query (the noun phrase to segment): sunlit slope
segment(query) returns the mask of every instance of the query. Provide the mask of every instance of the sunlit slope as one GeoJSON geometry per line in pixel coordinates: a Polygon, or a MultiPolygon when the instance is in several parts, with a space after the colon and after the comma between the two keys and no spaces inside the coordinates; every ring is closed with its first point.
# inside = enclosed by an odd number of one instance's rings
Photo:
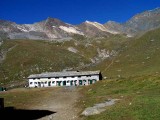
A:
{"type": "Polygon", "coordinates": [[[10,41],[5,43],[4,47],[11,47],[15,46],[12,50],[7,53],[6,58],[1,65],[1,68],[0,81],[4,82],[8,82],[20,80],[27,77],[29,74],[53,71],[60,71],[68,67],[72,67],[79,66],[80,61],[81,62],[87,63],[90,61],[84,58],[84,57],[74,53],[67,50],[62,46],[61,46],[58,44],[54,43],[54,44],[48,42],[38,41],[34,41],[20,40],[18,41],[10,41]]]}
{"type": "Polygon", "coordinates": [[[123,43],[127,40],[127,38],[121,35],[114,35],[108,38],[101,38],[97,39],[91,38],[93,39],[79,38],[73,39],[69,41],[63,41],[59,42],[53,41],[46,41],[22,40],[12,40],[5,41],[1,47],[2,51],[8,51],[0,67],[0,80],[2,84],[2,85],[7,84],[9,83],[14,85],[14,83],[18,84],[21,82],[19,81],[24,81],[28,75],[33,74],[45,72],[50,72],[66,70],[85,70],[83,69],[86,65],[89,66],[95,66],[98,64],[97,63],[101,62],[105,59],[112,59],[113,54],[111,55],[114,50],[115,54],[120,48],[123,43]],[[107,58],[104,56],[107,56],[112,57],[111,58],[107,58]],[[105,53],[100,53],[103,52],[105,53]]]}
{"type": "Polygon", "coordinates": [[[105,75],[109,77],[123,77],[139,75],[152,74],[159,74],[160,70],[160,29],[156,29],[158,30],[155,30],[148,32],[138,39],[132,40],[125,44],[121,49],[121,51],[118,56],[114,59],[109,61],[105,61],[100,64],[95,68],[100,68],[104,74],[105,75]]]}

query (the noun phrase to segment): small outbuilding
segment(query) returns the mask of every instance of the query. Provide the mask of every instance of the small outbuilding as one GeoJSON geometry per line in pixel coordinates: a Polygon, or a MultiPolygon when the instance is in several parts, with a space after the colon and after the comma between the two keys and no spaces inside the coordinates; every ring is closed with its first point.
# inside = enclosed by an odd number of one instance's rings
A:
{"type": "Polygon", "coordinates": [[[99,70],[97,71],[73,71],[57,72],[50,72],[46,73],[36,74],[31,75],[28,77],[29,87],[46,87],[63,86],[78,86],[89,85],[94,83],[100,80],[102,80],[102,76],[100,71],[99,70]]]}

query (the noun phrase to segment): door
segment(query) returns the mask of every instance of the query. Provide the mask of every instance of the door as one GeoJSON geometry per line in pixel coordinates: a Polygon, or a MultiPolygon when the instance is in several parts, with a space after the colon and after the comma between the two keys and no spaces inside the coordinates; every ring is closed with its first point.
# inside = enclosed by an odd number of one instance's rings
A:
{"type": "Polygon", "coordinates": [[[41,83],[39,81],[38,83],[38,87],[41,87],[41,83]]]}
{"type": "Polygon", "coordinates": [[[83,80],[83,85],[86,85],[86,80],[83,80]]]}
{"type": "Polygon", "coordinates": [[[88,83],[91,84],[92,84],[93,81],[92,80],[88,80],[88,83]]]}
{"type": "Polygon", "coordinates": [[[77,80],[75,80],[74,83],[75,86],[77,86],[77,80]]]}
{"type": "Polygon", "coordinates": [[[73,86],[73,81],[70,81],[70,86],[73,86]]]}
{"type": "Polygon", "coordinates": [[[66,81],[63,81],[63,86],[66,86],[66,81]]]}
{"type": "Polygon", "coordinates": [[[60,86],[61,86],[61,81],[57,81],[57,85],[60,86]]]}
{"type": "Polygon", "coordinates": [[[82,80],[79,80],[79,85],[82,85],[82,80]]]}
{"type": "Polygon", "coordinates": [[[48,84],[48,86],[51,86],[51,81],[49,81],[48,84]]]}

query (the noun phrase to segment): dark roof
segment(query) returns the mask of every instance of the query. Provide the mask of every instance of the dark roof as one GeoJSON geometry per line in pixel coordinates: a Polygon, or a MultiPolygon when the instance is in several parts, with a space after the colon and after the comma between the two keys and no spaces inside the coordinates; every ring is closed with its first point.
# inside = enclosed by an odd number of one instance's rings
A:
{"type": "Polygon", "coordinates": [[[38,74],[33,74],[27,77],[30,78],[41,78],[56,77],[62,77],[77,76],[81,76],[92,75],[96,75],[100,74],[100,73],[99,69],[98,71],[72,71],[58,72],[50,72],[38,74]]]}

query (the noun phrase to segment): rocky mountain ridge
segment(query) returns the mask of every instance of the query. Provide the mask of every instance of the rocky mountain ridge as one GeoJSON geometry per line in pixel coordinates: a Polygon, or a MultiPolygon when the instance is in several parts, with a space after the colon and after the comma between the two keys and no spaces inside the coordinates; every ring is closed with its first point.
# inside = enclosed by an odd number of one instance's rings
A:
{"type": "Polygon", "coordinates": [[[11,39],[26,39],[45,40],[64,39],[68,39],[72,38],[75,34],[78,35],[88,37],[106,37],[110,35],[111,34],[123,34],[129,37],[135,36],[139,33],[154,29],[160,27],[160,8],[156,8],[156,9],[143,12],[132,17],[131,19],[124,23],[119,23],[112,21],[108,21],[107,23],[103,24],[97,23],[99,22],[94,22],[86,21],[78,25],[74,25],[66,23],[58,19],[49,17],[45,20],[36,23],[30,24],[17,24],[14,22],[4,20],[0,20],[0,37],[5,36],[11,39]]]}
{"type": "Polygon", "coordinates": [[[129,36],[134,36],[141,32],[144,32],[155,29],[160,27],[160,8],[156,8],[156,9],[146,11],[138,14],[134,16],[126,22],[121,24],[119,23],[113,22],[115,21],[110,21],[104,24],[105,27],[110,30],[116,31],[118,33],[123,33],[128,35],[129,36]]]}

